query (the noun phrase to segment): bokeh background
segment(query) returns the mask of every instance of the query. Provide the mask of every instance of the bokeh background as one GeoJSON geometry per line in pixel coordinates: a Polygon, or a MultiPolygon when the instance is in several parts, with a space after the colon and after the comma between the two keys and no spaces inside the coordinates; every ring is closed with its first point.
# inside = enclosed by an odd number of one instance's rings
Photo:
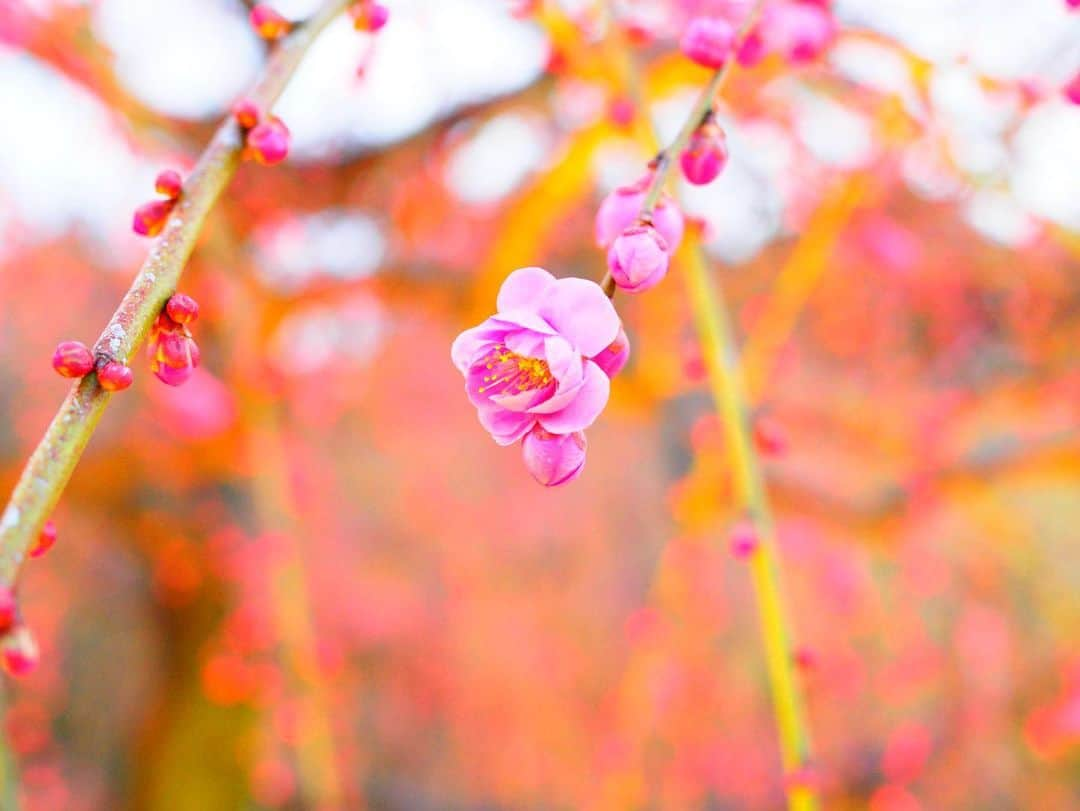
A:
{"type": "MultiPolygon", "coordinates": [[[[783,788],[750,583],[724,540],[734,519],[728,459],[707,390],[679,266],[648,296],[617,299],[634,351],[590,440],[587,470],[571,487],[546,491],[481,429],[448,357],[452,337],[485,316],[506,273],[525,264],[599,280],[605,267],[591,237],[593,211],[606,191],[637,178],[649,157],[642,119],[671,135],[706,77],[674,45],[684,18],[709,2],[625,0],[614,11],[656,37],[630,36],[591,1],[547,2],[538,17],[500,0],[397,0],[377,40],[336,25],[317,44],[277,108],[295,136],[290,161],[274,170],[247,164],[215,211],[181,285],[201,302],[202,369],[181,389],[164,387],[138,362],[134,389],[113,401],[56,514],[61,540],[21,578],[21,602],[43,648],[39,670],[6,689],[5,735],[26,809],[769,809],[781,806],[783,788]],[[634,64],[646,103],[628,116],[628,65],[634,64]]],[[[1080,809],[1080,112],[1059,91],[1080,69],[1080,13],[1055,0],[836,0],[841,35],[822,59],[797,68],[776,59],[732,77],[721,110],[733,158],[718,183],[687,192],[736,322],[751,397],[786,448],[765,457],[827,809],[1080,809]]],[[[266,55],[239,0],[0,0],[0,484],[9,489],[68,386],[47,363],[58,339],[94,340],[148,248],[128,227],[161,167],[190,168],[217,121],[255,76],[266,55]]],[[[317,3],[281,0],[272,5],[298,20],[317,3]]]]}

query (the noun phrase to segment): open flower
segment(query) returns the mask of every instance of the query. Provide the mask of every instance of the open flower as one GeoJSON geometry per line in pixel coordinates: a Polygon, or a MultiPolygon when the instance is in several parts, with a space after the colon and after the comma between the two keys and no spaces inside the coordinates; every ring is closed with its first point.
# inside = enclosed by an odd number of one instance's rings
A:
{"type": "Polygon", "coordinates": [[[497,313],[475,328],[468,329],[456,338],[451,350],[452,361],[465,377],[468,397],[477,408],[480,421],[499,445],[511,445],[537,425],[552,434],[571,434],[591,426],[606,404],[611,383],[599,365],[590,359],[611,345],[619,333],[620,321],[611,302],[596,283],[578,278],[558,279],[539,267],[516,269],[504,282],[497,297],[497,313]]]}

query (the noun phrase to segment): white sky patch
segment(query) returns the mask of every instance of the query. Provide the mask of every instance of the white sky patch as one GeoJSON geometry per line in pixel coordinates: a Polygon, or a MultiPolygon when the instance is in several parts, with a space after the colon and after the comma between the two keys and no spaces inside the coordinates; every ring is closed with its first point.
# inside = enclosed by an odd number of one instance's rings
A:
{"type": "Polygon", "coordinates": [[[982,235],[993,241],[1009,247],[1020,248],[1032,241],[1038,234],[1039,230],[1036,223],[1010,194],[992,190],[978,190],[964,206],[964,216],[967,222],[982,235]]]}
{"type": "MultiPolygon", "coordinates": [[[[904,156],[904,176],[918,192],[934,199],[956,198],[970,181],[1004,185],[1031,213],[1080,230],[1080,110],[1055,100],[1042,105],[1021,126],[1014,146],[1001,139],[1012,122],[1014,98],[982,89],[969,68],[955,66],[967,58],[974,69],[1004,76],[1039,75],[1057,84],[1080,69],[1080,14],[1069,13],[1061,0],[838,0],[838,13],[849,25],[871,25],[939,63],[931,87],[937,128],[904,156]],[[970,178],[959,178],[944,157],[955,161],[970,178]]],[[[427,126],[434,118],[458,106],[525,86],[539,74],[546,56],[546,38],[535,25],[510,17],[505,0],[388,0],[392,22],[373,40],[341,20],[316,45],[278,109],[294,133],[294,152],[300,159],[340,147],[353,149],[393,142],[427,126]],[[375,50],[365,78],[356,77],[357,66],[372,43],[375,50]]],[[[49,239],[72,227],[104,239],[108,260],[123,266],[144,253],[146,242],[129,235],[133,208],[152,197],[152,177],[160,166],[132,153],[113,115],[88,93],[31,58],[0,48],[0,227],[17,238],[49,239]]],[[[184,117],[204,117],[219,112],[241,93],[258,69],[263,52],[236,0],[94,0],[94,31],[116,54],[120,81],[152,107],[184,117]]],[[[797,178],[792,168],[776,173],[769,150],[788,136],[771,137],[757,124],[742,144],[732,131],[729,172],[707,191],[690,190],[692,202],[713,225],[714,246],[727,256],[741,255],[776,231],[777,214],[797,178]]],[[[829,59],[854,80],[880,89],[907,87],[907,65],[886,46],[841,42],[829,59]]],[[[797,131],[821,160],[843,167],[861,153],[860,124],[815,110],[797,131]]],[[[654,112],[665,137],[671,137],[698,91],[689,89],[656,105],[654,112]]],[[[320,0],[274,0],[274,6],[291,19],[306,18],[320,0]]],[[[464,192],[493,200],[514,184],[499,176],[464,192]]],[[[641,164],[600,174],[602,188],[636,179],[641,164]]],[[[487,151],[518,150],[513,126],[487,151]]],[[[31,0],[37,10],[84,3],[80,0],[31,0]]],[[[587,93],[578,103],[583,116],[602,99],[587,93]]]]}
{"type": "Polygon", "coordinates": [[[877,30],[895,38],[920,56],[941,63],[969,60],[979,71],[1001,78],[1016,78],[1037,75],[1060,81],[1080,67],[1080,17],[1069,12],[1063,0],[836,0],[836,13],[843,24],[877,30]]]}
{"type": "Polygon", "coordinates": [[[915,193],[924,198],[937,201],[943,201],[956,197],[962,193],[965,186],[948,165],[942,151],[943,147],[934,136],[927,136],[917,141],[906,149],[901,159],[901,173],[909,188],[915,193]]]}
{"type": "Polygon", "coordinates": [[[252,81],[262,60],[262,47],[244,16],[237,13],[238,4],[232,0],[185,0],[181,2],[156,0],[101,0],[94,16],[95,35],[111,48],[116,56],[116,71],[121,82],[138,98],[151,107],[166,114],[183,118],[200,119],[216,114],[241,95],[252,81]]]}
{"type": "Polygon", "coordinates": [[[605,113],[608,94],[607,90],[599,83],[581,80],[573,77],[563,77],[553,88],[549,103],[554,121],[563,130],[574,130],[596,121],[605,113]]]}
{"type": "Polygon", "coordinates": [[[842,169],[854,169],[866,165],[874,156],[875,148],[870,122],[862,115],[821,95],[811,92],[797,93],[795,120],[797,135],[813,156],[823,164],[842,169]]]}
{"type": "Polygon", "coordinates": [[[286,18],[292,20],[302,20],[308,18],[317,11],[320,5],[320,0],[263,0],[261,1],[271,6],[286,18]]]}
{"type": "Polygon", "coordinates": [[[457,148],[446,167],[446,183],[460,199],[468,204],[483,204],[494,203],[512,192],[533,172],[543,164],[549,152],[550,142],[542,121],[533,120],[517,114],[503,114],[492,119],[481,127],[470,139],[457,148]]]}
{"type": "Polygon", "coordinates": [[[497,0],[399,0],[391,5],[391,21],[374,39],[353,29],[346,18],[338,21],[317,41],[275,109],[290,127],[294,137],[294,153],[300,156],[314,156],[340,148],[359,148],[390,143],[419,131],[433,120],[462,105],[513,91],[536,79],[546,59],[546,38],[535,26],[510,17],[497,0]],[[357,68],[369,46],[375,50],[363,76],[357,76],[357,68]]]}
{"type": "Polygon", "coordinates": [[[138,242],[129,232],[134,207],[153,196],[154,168],[131,153],[120,135],[109,112],[90,93],[33,59],[0,47],[0,107],[4,116],[4,126],[0,126],[0,208],[5,208],[10,230],[14,223],[29,223],[30,229],[19,229],[20,236],[42,240],[52,238],[72,228],[108,237],[129,253],[138,248],[138,242]]]}
{"type": "Polygon", "coordinates": [[[767,122],[750,122],[739,125],[721,116],[720,122],[727,133],[730,158],[724,172],[712,183],[703,187],[682,183],[683,200],[688,214],[703,218],[707,224],[706,247],[712,254],[725,261],[737,263],[750,259],[775,236],[781,225],[785,208],[785,178],[791,175],[794,148],[789,135],[782,128],[767,122]]]}
{"type": "Polygon", "coordinates": [[[685,87],[679,90],[674,94],[653,103],[650,107],[650,111],[653,124],[663,143],[670,143],[678,132],[697,99],[700,88],[685,87]]]}
{"type": "Polygon", "coordinates": [[[915,91],[907,59],[894,47],[864,40],[840,40],[829,52],[828,59],[832,66],[842,75],[854,82],[882,93],[893,94],[908,99],[915,91]]]}
{"type": "Polygon", "coordinates": [[[1013,190],[1019,200],[1033,212],[1072,229],[1080,231],[1080,107],[1055,100],[1036,108],[1021,125],[1015,141],[1015,164],[1011,179],[1013,190]]]}
{"type": "Polygon", "coordinates": [[[377,300],[367,296],[353,298],[339,306],[315,306],[291,314],[282,321],[273,338],[274,350],[270,356],[278,361],[280,371],[291,376],[315,373],[344,358],[356,362],[364,362],[370,359],[378,349],[386,329],[386,314],[377,300]]]}
{"type": "Polygon", "coordinates": [[[362,278],[374,274],[385,258],[387,246],[382,231],[372,218],[357,212],[327,211],[304,217],[293,218],[259,228],[254,237],[261,275],[277,288],[287,291],[296,290],[320,275],[344,281],[362,278]]]}
{"type": "Polygon", "coordinates": [[[1015,117],[1018,111],[1018,100],[1015,94],[1010,92],[991,93],[982,86],[977,75],[964,65],[947,65],[935,68],[930,81],[930,95],[937,117],[951,126],[972,130],[997,133],[1002,132],[1015,117]]]}
{"type": "Polygon", "coordinates": [[[968,66],[951,65],[935,68],[930,81],[930,96],[936,120],[940,125],[950,158],[962,172],[976,179],[1000,177],[1007,169],[1008,153],[1004,138],[1007,129],[1015,120],[1019,112],[1019,100],[1016,93],[1007,91],[992,92],[983,87],[977,76],[968,66]]]}
{"type": "Polygon", "coordinates": [[[609,140],[595,152],[591,167],[595,180],[595,184],[600,194],[605,195],[616,188],[631,184],[643,176],[646,172],[645,165],[652,156],[647,155],[642,145],[629,138],[622,138],[609,140]]]}

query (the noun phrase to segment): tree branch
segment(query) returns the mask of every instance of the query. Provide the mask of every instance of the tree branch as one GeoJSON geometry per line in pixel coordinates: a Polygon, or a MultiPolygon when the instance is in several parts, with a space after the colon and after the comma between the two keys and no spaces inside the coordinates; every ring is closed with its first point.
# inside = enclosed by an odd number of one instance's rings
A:
{"type": "MultiPolygon", "coordinates": [[[[737,60],[734,48],[722,66],[714,72],[699,96],[674,139],[658,153],[652,164],[654,171],[641,208],[639,219],[649,222],[677,157],[681,153],[693,134],[714,109],[716,98],[722,89],[737,60]]],[[[764,6],[764,0],[757,0],[743,21],[734,40],[736,44],[741,44],[755,26],[764,6]]],[[[601,282],[601,286],[609,298],[613,298],[616,286],[611,274],[606,272],[601,282]]]]}
{"type": "MultiPolygon", "coordinates": [[[[153,323],[176,287],[205,219],[238,167],[244,138],[231,117],[219,127],[184,186],[182,196],[160,240],[155,245],[94,348],[96,358],[125,361],[143,344],[153,323]]],[[[26,554],[57,503],[110,398],[93,373],[79,380],[72,388],[25,467],[0,520],[0,584],[12,585],[26,554]]],[[[309,22],[300,26],[273,51],[264,73],[248,96],[263,110],[271,107],[285,87],[305,53],[327,24],[347,7],[349,0],[329,0],[309,22]]]]}

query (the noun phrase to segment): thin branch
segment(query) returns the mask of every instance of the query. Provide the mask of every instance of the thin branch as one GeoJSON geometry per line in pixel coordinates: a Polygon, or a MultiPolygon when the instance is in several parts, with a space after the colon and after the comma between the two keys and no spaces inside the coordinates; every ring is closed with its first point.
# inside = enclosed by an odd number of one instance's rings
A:
{"type": "MultiPolygon", "coordinates": [[[[150,253],[93,350],[97,359],[127,361],[144,341],[163,306],[175,290],[184,267],[193,250],[203,223],[238,167],[244,138],[231,117],[220,126],[185,184],[182,196],[163,234],[150,253]]],[[[110,398],[93,373],[79,380],[72,388],[28,462],[0,519],[0,584],[13,585],[26,553],[57,503],[110,398]]],[[[280,95],[306,52],[327,24],[344,10],[350,0],[327,0],[322,9],[308,22],[300,26],[274,50],[262,76],[248,96],[262,109],[269,109],[280,95]]]]}
{"type": "MultiPolygon", "coordinates": [[[[676,163],[675,159],[682,151],[694,133],[714,110],[715,102],[736,62],[736,47],[720,68],[715,71],[695,102],[674,139],[660,151],[652,163],[653,174],[640,210],[639,219],[646,222],[651,221],[653,212],[673,167],[676,163]]],[[[756,24],[764,5],[764,0],[757,0],[743,22],[734,40],[737,46],[742,44],[756,24]]],[[[609,298],[613,297],[616,287],[613,277],[607,272],[600,283],[609,298]]]]}
{"type": "MultiPolygon", "coordinates": [[[[10,737],[4,733],[0,738],[0,807],[8,811],[18,811],[21,807],[19,792],[19,777],[17,760],[10,744],[10,737]]],[[[11,700],[10,690],[2,690],[0,694],[0,715],[5,715],[11,700]]]]}
{"type": "MultiPolygon", "coordinates": [[[[749,563],[762,629],[767,668],[779,733],[781,753],[786,775],[790,776],[808,765],[811,757],[811,743],[804,704],[794,670],[790,627],[781,580],[775,527],[763,473],[753,444],[748,400],[730,319],[722,293],[712,282],[701,245],[688,243],[682,251],[686,270],[695,325],[699,334],[714,400],[725,430],[726,443],[729,448],[738,501],[754,526],[761,543],[749,563]]],[[[805,785],[788,785],[787,789],[789,808],[793,811],[810,811],[818,807],[813,788],[805,785]]]]}
{"type": "MultiPolygon", "coordinates": [[[[715,405],[725,429],[738,503],[754,526],[760,543],[749,564],[760,621],[770,690],[772,697],[785,776],[785,789],[789,811],[815,811],[820,806],[813,786],[788,782],[803,768],[809,767],[812,755],[810,734],[802,694],[795,674],[789,617],[781,577],[775,527],[763,472],[752,439],[750,407],[730,316],[721,290],[713,283],[703,248],[691,234],[678,253],[686,270],[694,323],[699,337],[715,405]]],[[[733,56],[715,73],[690,112],[677,137],[656,157],[654,174],[640,213],[641,220],[649,220],[674,160],[692,134],[713,109],[715,99],[731,69],[733,56]]],[[[764,0],[757,0],[735,39],[741,44],[761,13],[764,0]]],[[[632,60],[627,59],[624,80],[638,96],[640,86],[632,60]]],[[[601,284],[610,297],[615,287],[609,272],[601,284]]],[[[641,108],[642,99],[637,98],[635,107],[641,108]]]]}

